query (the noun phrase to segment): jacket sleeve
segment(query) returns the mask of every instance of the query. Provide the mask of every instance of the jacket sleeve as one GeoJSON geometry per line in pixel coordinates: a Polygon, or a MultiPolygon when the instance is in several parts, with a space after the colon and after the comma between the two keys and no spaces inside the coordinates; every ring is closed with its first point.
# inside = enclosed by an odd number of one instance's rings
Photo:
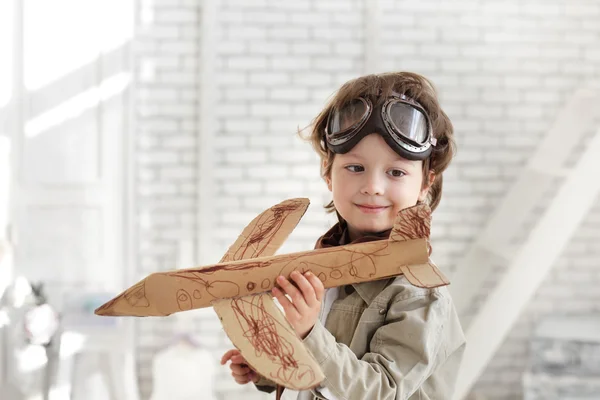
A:
{"type": "Polygon", "coordinates": [[[261,376],[259,380],[255,383],[254,383],[256,388],[260,391],[264,392],[269,393],[273,392],[276,388],[277,384],[274,382],[266,378],[261,376]]]}
{"type": "MultiPolygon", "coordinates": [[[[440,350],[444,345],[444,324],[449,319],[452,308],[450,297],[443,295],[436,289],[422,291],[408,291],[402,297],[393,299],[382,326],[377,329],[370,342],[369,350],[360,360],[347,345],[337,343],[335,337],[318,321],[304,341],[322,368],[326,378],[322,384],[337,400],[348,399],[406,399],[415,393],[435,369],[440,350]]],[[[315,395],[323,396],[320,392],[315,395]]]]}

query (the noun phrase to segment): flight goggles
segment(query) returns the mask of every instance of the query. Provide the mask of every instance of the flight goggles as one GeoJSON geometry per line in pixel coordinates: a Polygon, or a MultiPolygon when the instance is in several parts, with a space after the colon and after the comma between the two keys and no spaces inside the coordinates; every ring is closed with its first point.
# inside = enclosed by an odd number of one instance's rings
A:
{"type": "Polygon", "coordinates": [[[370,133],[379,133],[391,148],[402,157],[411,160],[422,160],[427,158],[436,144],[436,140],[433,135],[431,122],[424,108],[417,102],[402,94],[394,93],[382,104],[376,106],[368,99],[362,97],[352,100],[339,108],[334,108],[330,113],[325,131],[325,140],[329,149],[335,153],[342,154],[349,151],[361,140],[370,133]]]}

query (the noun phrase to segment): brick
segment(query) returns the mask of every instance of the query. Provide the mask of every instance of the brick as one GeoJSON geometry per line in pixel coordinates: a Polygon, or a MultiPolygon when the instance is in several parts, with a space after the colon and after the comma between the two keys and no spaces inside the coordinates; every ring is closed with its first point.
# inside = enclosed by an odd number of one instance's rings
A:
{"type": "Polygon", "coordinates": [[[249,115],[249,108],[247,103],[234,103],[229,102],[223,103],[227,107],[216,107],[214,112],[217,117],[225,117],[227,118],[232,116],[232,115],[238,118],[244,117],[249,115]]]}
{"type": "Polygon", "coordinates": [[[227,59],[227,67],[232,70],[261,70],[267,68],[267,58],[262,56],[232,56],[227,59]]]}
{"type": "Polygon", "coordinates": [[[308,151],[286,150],[282,150],[280,151],[270,152],[270,156],[269,158],[271,161],[287,163],[309,161],[311,158],[311,153],[308,151]]]}
{"type": "MultiPolygon", "coordinates": [[[[280,148],[284,146],[289,146],[290,142],[289,137],[293,131],[293,129],[285,129],[290,132],[290,135],[252,135],[249,139],[249,144],[250,148],[280,148]]],[[[277,132],[282,130],[274,130],[271,128],[268,130],[277,132]]]]}
{"type": "Polygon", "coordinates": [[[287,168],[278,165],[276,166],[264,166],[248,168],[248,176],[252,178],[261,178],[265,179],[282,178],[286,177],[289,173],[287,168]]]}
{"type": "Polygon", "coordinates": [[[336,40],[339,38],[343,38],[352,37],[352,30],[345,28],[340,28],[326,27],[320,24],[313,29],[313,35],[314,39],[321,40],[321,39],[326,40],[336,40]]]}
{"type": "Polygon", "coordinates": [[[332,49],[330,43],[309,41],[302,42],[292,43],[291,48],[291,53],[295,55],[304,55],[302,56],[311,55],[326,55],[330,54],[332,49]]]}
{"type": "Polygon", "coordinates": [[[296,87],[287,87],[289,88],[277,89],[272,89],[270,92],[269,97],[271,100],[294,101],[305,101],[308,97],[308,89],[304,88],[296,87]]]}
{"type": "Polygon", "coordinates": [[[161,142],[164,148],[172,148],[176,149],[185,148],[195,148],[197,140],[195,136],[170,136],[164,138],[161,142]]]}
{"type": "Polygon", "coordinates": [[[282,72],[249,72],[249,83],[264,86],[276,86],[285,85],[290,82],[290,74],[282,72]]]}
{"type": "Polygon", "coordinates": [[[198,27],[193,25],[185,25],[180,27],[181,38],[184,40],[191,40],[198,41],[198,40],[200,36],[200,31],[198,27]]]}
{"type": "Polygon", "coordinates": [[[271,180],[265,184],[265,194],[282,194],[288,196],[299,196],[305,193],[304,185],[300,182],[287,180],[271,180]]]}
{"type": "Polygon", "coordinates": [[[255,26],[233,25],[226,28],[227,35],[226,37],[230,39],[241,40],[261,39],[265,39],[267,35],[267,29],[265,28],[255,26]]]}
{"type": "MultiPolygon", "coordinates": [[[[336,57],[320,57],[315,59],[313,65],[314,69],[318,71],[333,71],[331,72],[340,71],[347,71],[352,68],[347,59],[336,57]]],[[[346,81],[347,79],[342,80],[346,81]]]]}
{"type": "Polygon", "coordinates": [[[231,224],[248,223],[253,220],[256,214],[248,212],[242,212],[230,211],[223,214],[222,222],[226,224],[231,224]]]}
{"type": "Polygon", "coordinates": [[[336,41],[333,46],[333,52],[342,56],[358,56],[363,54],[365,49],[362,43],[357,43],[353,41],[336,41]]]}
{"type": "Polygon", "coordinates": [[[176,186],[172,183],[168,183],[162,182],[160,183],[147,183],[139,187],[138,192],[140,196],[149,197],[149,196],[166,195],[173,194],[177,193],[176,186]]]}
{"type": "Polygon", "coordinates": [[[266,121],[253,119],[252,120],[244,119],[226,119],[225,122],[225,129],[229,132],[261,132],[265,131],[267,126],[266,121]]]}
{"type": "Polygon", "coordinates": [[[241,24],[245,22],[245,18],[244,17],[245,15],[243,11],[239,10],[229,10],[225,11],[221,11],[219,17],[220,22],[226,24],[241,24]]]}
{"type": "Polygon", "coordinates": [[[241,151],[237,150],[230,150],[225,153],[225,158],[228,163],[235,164],[253,163],[262,162],[262,163],[266,162],[266,152],[257,150],[245,150],[241,151]]]}
{"type": "Polygon", "coordinates": [[[225,194],[240,195],[238,196],[257,194],[261,193],[263,185],[261,182],[256,182],[240,181],[230,180],[222,183],[223,191],[225,194]]]}
{"type": "Polygon", "coordinates": [[[510,88],[520,89],[531,88],[535,88],[540,87],[542,82],[540,78],[536,76],[532,75],[522,75],[520,76],[508,76],[503,78],[503,86],[510,88]]]}
{"type": "Polygon", "coordinates": [[[196,167],[185,167],[177,166],[179,167],[162,168],[160,171],[160,175],[165,181],[178,180],[186,180],[186,179],[190,180],[196,177],[196,167]]]}
{"type": "Polygon", "coordinates": [[[309,87],[313,87],[318,88],[325,86],[326,87],[331,87],[331,74],[324,72],[292,72],[292,81],[293,83],[309,87]]]}
{"type": "Polygon", "coordinates": [[[459,72],[463,73],[474,72],[479,69],[477,61],[466,59],[461,60],[457,59],[458,60],[441,60],[440,65],[441,63],[441,69],[446,72],[459,72]]]}
{"type": "MultiPolygon", "coordinates": [[[[476,43],[480,38],[481,34],[479,28],[473,27],[466,27],[458,27],[451,29],[444,29],[440,34],[440,38],[442,42],[457,43],[476,43]]],[[[432,41],[436,39],[435,34],[430,32],[427,39],[432,41]]]]}
{"type": "Polygon", "coordinates": [[[150,87],[148,88],[142,88],[139,90],[140,96],[146,98],[146,101],[163,102],[172,102],[176,100],[178,95],[178,91],[173,88],[162,88],[150,87]]]}
{"type": "Polygon", "coordinates": [[[286,116],[291,115],[291,106],[288,104],[283,104],[279,102],[257,102],[250,105],[250,111],[251,115],[261,117],[275,117],[286,116]]]}
{"type": "Polygon", "coordinates": [[[180,30],[178,26],[172,25],[155,25],[150,28],[145,30],[142,34],[145,36],[150,37],[154,39],[175,39],[179,38],[180,34],[180,30]]]}
{"type": "MultiPolygon", "coordinates": [[[[238,179],[246,176],[247,169],[243,167],[239,166],[234,167],[230,166],[224,167],[226,166],[220,166],[214,169],[212,173],[214,179],[218,180],[225,179],[238,179]]],[[[232,201],[236,199],[228,199],[228,201],[232,201]]]]}
{"type": "Polygon", "coordinates": [[[175,153],[163,151],[146,151],[138,156],[138,160],[140,164],[145,165],[157,165],[177,163],[178,159],[178,155],[175,153]]]}
{"type": "Polygon", "coordinates": [[[272,58],[268,63],[270,68],[276,71],[285,70],[297,70],[308,69],[310,65],[310,61],[308,58],[299,56],[288,56],[282,57],[272,58]]]}
{"type": "Polygon", "coordinates": [[[295,12],[291,14],[290,22],[294,25],[317,26],[325,26],[331,24],[331,19],[329,14],[320,12],[295,12]]]}
{"type": "Polygon", "coordinates": [[[236,41],[230,40],[222,42],[217,46],[216,45],[216,50],[219,55],[239,55],[244,53],[247,49],[247,44],[240,41],[236,41]]]}
{"type": "Polygon", "coordinates": [[[224,149],[227,151],[231,149],[235,149],[238,150],[246,147],[247,143],[247,139],[246,135],[223,135],[219,134],[213,139],[214,149],[224,149]]]}
{"type": "Polygon", "coordinates": [[[427,60],[423,58],[414,58],[406,57],[395,64],[400,66],[402,70],[413,71],[421,74],[426,75],[430,72],[438,70],[439,61],[432,59],[427,60]]]}
{"type": "Polygon", "coordinates": [[[290,47],[287,43],[282,41],[278,42],[268,41],[263,42],[261,41],[252,41],[249,46],[249,53],[253,54],[268,55],[284,55],[289,53],[290,47]]]}
{"type": "Polygon", "coordinates": [[[199,78],[197,73],[191,72],[178,71],[176,72],[161,72],[158,74],[156,82],[158,83],[178,85],[186,86],[195,85],[198,81],[199,78]]]}
{"type": "Polygon", "coordinates": [[[195,10],[191,9],[172,9],[164,9],[154,14],[155,19],[158,24],[176,24],[178,25],[183,23],[198,24],[198,14],[195,10]]]}
{"type": "MultiPolygon", "coordinates": [[[[269,38],[281,40],[305,40],[309,38],[309,29],[302,27],[297,27],[293,25],[292,26],[280,27],[282,26],[272,27],[268,28],[267,33],[267,37],[269,38]]],[[[295,12],[292,16],[292,20],[297,17],[295,12]]]]}
{"type": "Polygon", "coordinates": [[[462,79],[463,85],[467,87],[482,88],[487,88],[500,87],[502,83],[500,77],[490,74],[470,74],[462,79]]]}
{"type": "Polygon", "coordinates": [[[284,25],[288,22],[290,13],[282,11],[266,8],[267,9],[255,10],[249,10],[245,12],[245,17],[254,24],[261,25],[271,25],[275,24],[280,25],[284,25]]]}
{"type": "Polygon", "coordinates": [[[466,105],[466,115],[476,118],[483,115],[487,117],[500,117],[504,115],[503,107],[495,105],[476,104],[466,105]]]}
{"type": "Polygon", "coordinates": [[[225,89],[224,100],[264,100],[267,96],[267,92],[264,88],[245,86],[246,87],[241,87],[225,89]]]}
{"type": "Polygon", "coordinates": [[[225,0],[224,3],[225,9],[229,10],[232,9],[234,10],[250,8],[266,8],[269,2],[266,0],[225,0]]]}
{"type": "Polygon", "coordinates": [[[482,44],[470,44],[461,46],[459,51],[461,55],[471,58],[480,59],[490,59],[490,62],[499,61],[498,58],[501,54],[500,48],[497,46],[492,46],[488,44],[482,44]]]}

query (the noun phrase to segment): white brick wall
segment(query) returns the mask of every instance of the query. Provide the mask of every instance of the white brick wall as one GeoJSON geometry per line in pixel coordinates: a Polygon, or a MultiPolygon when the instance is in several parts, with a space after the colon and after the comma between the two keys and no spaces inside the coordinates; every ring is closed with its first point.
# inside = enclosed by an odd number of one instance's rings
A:
{"type": "MultiPolygon", "coordinates": [[[[137,92],[136,96],[137,160],[136,172],[137,176],[138,257],[138,274],[140,278],[154,271],[181,267],[176,264],[180,240],[194,238],[196,227],[197,169],[196,150],[198,95],[198,44],[200,9],[196,2],[166,1],[140,1],[138,5],[140,14],[137,30],[136,55],[137,92]]],[[[139,319],[138,324],[138,363],[142,396],[147,398],[151,390],[151,362],[153,353],[170,338],[170,319],[139,319]]]]}
{"type": "MultiPolygon", "coordinates": [[[[264,209],[284,199],[296,196],[311,197],[312,207],[280,252],[308,249],[330,223],[320,208],[328,199],[324,183],[318,178],[318,162],[309,145],[297,139],[294,132],[308,124],[338,85],[364,72],[365,1],[307,0],[288,1],[218,0],[216,79],[214,147],[214,167],[207,171],[197,171],[198,102],[201,94],[199,48],[201,0],[140,1],[140,15],[154,15],[151,24],[140,18],[138,31],[137,180],[139,231],[138,274],[177,267],[178,246],[180,239],[195,240],[196,226],[198,173],[211,175],[214,180],[215,225],[211,246],[223,253],[250,219],[264,209]]],[[[593,0],[512,1],[498,2],[463,0],[450,3],[439,0],[405,1],[381,0],[381,71],[409,69],[427,75],[438,85],[444,107],[455,124],[459,153],[446,177],[444,199],[434,215],[434,256],[438,264],[450,271],[483,225],[546,129],[550,127],[559,108],[575,89],[589,82],[600,89],[600,3],[593,0]]],[[[600,198],[584,225],[560,259],[475,388],[490,399],[517,399],[521,394],[520,375],[526,359],[528,337],[536,320],[545,312],[598,311],[600,303],[600,245],[600,198]]],[[[149,363],[153,352],[169,334],[168,319],[140,320],[139,368],[143,394],[147,396],[151,388],[149,363]]],[[[218,356],[230,346],[214,318],[203,312],[195,328],[218,356]]],[[[217,381],[220,398],[260,398],[251,388],[235,386],[223,367],[217,381]]]]}

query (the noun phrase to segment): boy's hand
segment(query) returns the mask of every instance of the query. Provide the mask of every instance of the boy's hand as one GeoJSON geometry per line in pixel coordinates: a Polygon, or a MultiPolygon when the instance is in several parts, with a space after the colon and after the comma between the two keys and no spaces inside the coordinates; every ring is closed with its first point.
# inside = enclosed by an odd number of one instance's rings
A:
{"type": "Polygon", "coordinates": [[[237,383],[242,385],[252,381],[252,382],[256,383],[260,379],[260,375],[250,367],[245,359],[237,349],[233,349],[228,351],[222,356],[221,361],[221,365],[223,365],[229,360],[231,360],[230,368],[231,370],[231,374],[237,383]]]}
{"type": "Polygon", "coordinates": [[[304,339],[311,330],[318,319],[324,290],[324,286],[319,278],[309,271],[303,275],[296,271],[291,273],[292,279],[298,287],[295,286],[283,276],[278,276],[277,281],[281,288],[273,287],[272,292],[282,306],[287,319],[293,327],[301,339],[304,339]],[[292,301],[284,295],[288,294],[292,301]]]}

